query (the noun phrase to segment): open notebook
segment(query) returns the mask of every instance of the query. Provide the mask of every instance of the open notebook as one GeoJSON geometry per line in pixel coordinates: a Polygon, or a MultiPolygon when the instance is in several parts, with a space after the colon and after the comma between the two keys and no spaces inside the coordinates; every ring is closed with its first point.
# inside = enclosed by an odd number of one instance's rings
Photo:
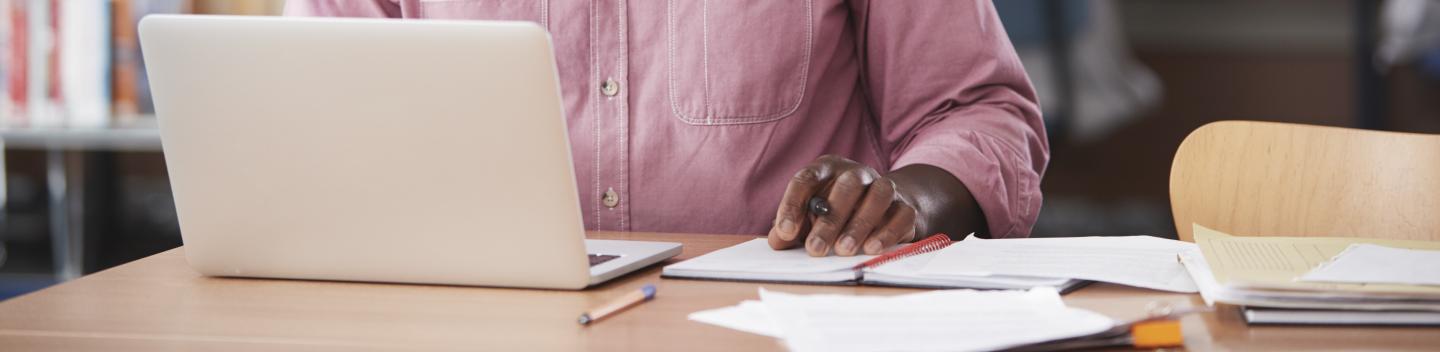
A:
{"type": "Polygon", "coordinates": [[[870,285],[948,289],[955,288],[986,289],[1028,289],[1038,287],[1052,287],[1061,292],[1069,292],[1087,281],[1072,279],[993,275],[958,275],[922,273],[922,269],[938,254],[934,251],[912,255],[860,270],[853,268],[877,256],[841,257],[837,256],[811,257],[802,248],[780,251],[772,250],[765,238],[759,238],[662,268],[662,277],[671,278],[843,285],[870,285]]]}

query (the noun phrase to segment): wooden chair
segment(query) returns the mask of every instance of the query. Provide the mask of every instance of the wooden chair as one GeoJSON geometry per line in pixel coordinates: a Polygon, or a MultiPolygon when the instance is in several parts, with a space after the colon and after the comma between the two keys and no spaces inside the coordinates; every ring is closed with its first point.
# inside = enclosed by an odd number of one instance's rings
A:
{"type": "Polygon", "coordinates": [[[1440,135],[1415,134],[1251,121],[1223,121],[1204,125],[1186,137],[1175,154],[1170,177],[1170,197],[1179,239],[1193,242],[1192,222],[1234,235],[1363,237],[1401,239],[1440,240],[1440,135]]]}

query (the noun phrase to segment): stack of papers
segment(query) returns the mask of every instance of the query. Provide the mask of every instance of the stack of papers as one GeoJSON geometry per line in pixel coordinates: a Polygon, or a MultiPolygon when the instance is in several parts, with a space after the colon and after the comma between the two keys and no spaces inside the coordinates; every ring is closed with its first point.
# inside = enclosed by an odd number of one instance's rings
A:
{"type": "Polygon", "coordinates": [[[993,350],[1102,333],[1114,326],[1115,322],[1104,316],[1085,310],[1066,307],[1054,289],[1039,288],[1028,291],[982,291],[960,290],[937,291],[895,296],[799,295],[760,290],[760,301],[746,301],[736,306],[693,313],[688,317],[693,320],[782,339],[794,351],[949,350],[993,350]]]}
{"type": "Polygon", "coordinates": [[[1434,285],[1439,274],[1436,250],[1440,250],[1440,242],[1389,240],[1356,238],[1288,237],[1240,237],[1228,235],[1196,224],[1193,228],[1198,249],[1184,252],[1180,257],[1190,271],[1207,303],[1217,302],[1246,306],[1251,323],[1411,324],[1440,325],[1440,315],[1416,312],[1440,312],[1440,286],[1434,285]],[[1370,311],[1364,315],[1353,311],[1370,311]]]}

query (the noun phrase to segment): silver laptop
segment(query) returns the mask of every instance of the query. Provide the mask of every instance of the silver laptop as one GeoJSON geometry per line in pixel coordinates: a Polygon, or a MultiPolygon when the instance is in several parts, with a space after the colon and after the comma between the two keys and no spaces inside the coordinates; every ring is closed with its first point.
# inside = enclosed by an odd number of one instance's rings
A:
{"type": "Polygon", "coordinates": [[[142,19],[139,29],[187,258],[194,268],[205,275],[570,289],[582,289],[679,254],[679,243],[586,240],[549,35],[537,25],[517,22],[472,22],[155,15],[142,19]]]}

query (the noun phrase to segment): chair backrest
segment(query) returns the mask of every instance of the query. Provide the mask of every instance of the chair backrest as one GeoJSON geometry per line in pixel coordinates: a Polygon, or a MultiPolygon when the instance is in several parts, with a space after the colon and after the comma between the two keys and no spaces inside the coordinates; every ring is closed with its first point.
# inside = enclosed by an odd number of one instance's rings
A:
{"type": "Polygon", "coordinates": [[[1202,126],[1187,137],[1176,152],[1170,176],[1170,197],[1179,239],[1192,242],[1192,222],[1235,235],[1357,237],[1424,240],[1440,240],[1440,135],[1412,134],[1253,121],[1221,121],[1202,126]]]}

